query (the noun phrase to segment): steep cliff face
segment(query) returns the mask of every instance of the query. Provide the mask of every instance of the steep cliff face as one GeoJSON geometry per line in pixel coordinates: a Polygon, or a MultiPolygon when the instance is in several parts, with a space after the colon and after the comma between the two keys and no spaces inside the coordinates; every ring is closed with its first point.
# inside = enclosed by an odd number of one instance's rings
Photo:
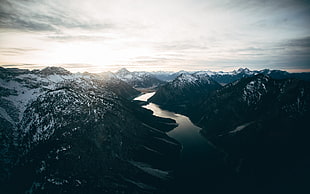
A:
{"type": "Polygon", "coordinates": [[[96,193],[153,192],[165,189],[164,185],[171,177],[167,170],[172,168],[171,162],[177,159],[180,148],[179,144],[168,136],[158,128],[156,120],[161,120],[161,125],[167,128],[173,128],[173,120],[156,118],[148,111],[144,110],[127,99],[138,93],[127,84],[115,78],[103,79],[98,76],[78,74],[72,74],[60,68],[51,68],[40,71],[27,71],[2,68],[0,84],[1,94],[0,104],[1,156],[1,184],[4,192],[13,193],[22,193],[27,191],[35,193],[49,192],[56,193],[62,192],[77,193],[96,193]],[[144,117],[140,115],[149,115],[144,117]]]}

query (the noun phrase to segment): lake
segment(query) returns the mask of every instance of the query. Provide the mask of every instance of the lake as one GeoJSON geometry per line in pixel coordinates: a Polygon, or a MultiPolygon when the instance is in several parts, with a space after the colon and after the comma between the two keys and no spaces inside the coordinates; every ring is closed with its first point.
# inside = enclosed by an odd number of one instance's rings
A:
{"type": "MultiPolygon", "coordinates": [[[[184,193],[224,193],[229,190],[222,185],[228,186],[233,189],[235,180],[232,173],[227,169],[223,159],[225,155],[217,149],[204,137],[200,133],[201,128],[198,127],[191,122],[189,118],[181,114],[174,113],[170,111],[164,110],[154,103],[149,103],[149,104],[142,106],[147,109],[152,110],[154,115],[161,117],[174,119],[177,122],[178,126],[169,132],[167,134],[182,144],[182,151],[180,160],[175,169],[175,179],[171,185],[171,192],[184,193]]],[[[147,101],[155,92],[143,94],[133,100],[147,101]]]]}

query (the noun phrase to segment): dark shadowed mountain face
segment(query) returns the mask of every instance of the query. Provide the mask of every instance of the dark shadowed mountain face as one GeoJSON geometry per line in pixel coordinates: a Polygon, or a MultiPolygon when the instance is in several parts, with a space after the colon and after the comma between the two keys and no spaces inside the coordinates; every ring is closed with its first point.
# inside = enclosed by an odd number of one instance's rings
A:
{"type": "Polygon", "coordinates": [[[151,112],[141,108],[127,99],[139,93],[122,81],[114,78],[108,79],[103,79],[98,76],[80,74],[62,73],[62,69],[47,69],[32,72],[24,70],[0,68],[0,129],[1,133],[0,140],[0,162],[1,166],[0,173],[1,192],[6,193],[132,193],[163,192],[167,182],[171,177],[169,171],[179,155],[180,145],[174,140],[168,137],[162,130],[169,130],[176,126],[172,119],[164,119],[152,116],[151,112]]]}
{"type": "Polygon", "coordinates": [[[205,73],[195,73],[193,74],[182,74],[172,81],[164,85],[157,90],[156,94],[149,99],[149,101],[158,104],[163,107],[170,110],[182,112],[185,112],[188,106],[199,98],[203,95],[206,95],[219,88],[222,87],[205,73]]]}
{"type": "Polygon", "coordinates": [[[287,193],[294,192],[302,192],[308,187],[304,180],[309,180],[309,169],[310,159],[307,153],[310,145],[308,140],[310,136],[309,126],[310,110],[310,86],[309,82],[293,79],[276,80],[264,75],[260,74],[253,77],[245,78],[234,82],[217,91],[210,96],[199,102],[194,105],[189,113],[193,121],[203,128],[202,133],[217,146],[227,153],[229,162],[235,170],[241,174],[248,188],[256,189],[258,193],[275,192],[287,193]]]}
{"type": "Polygon", "coordinates": [[[244,78],[227,85],[213,93],[212,95],[205,98],[202,102],[198,102],[193,106],[197,113],[196,121],[205,127],[206,131],[211,134],[213,129],[218,133],[222,131],[226,131],[237,126],[247,122],[252,122],[259,120],[272,119],[272,117],[287,117],[296,118],[306,116],[309,112],[309,83],[307,82],[295,79],[277,80],[271,78],[260,74],[253,77],[244,78]],[[225,123],[221,122],[225,119],[225,123]]]}
{"type": "MultiPolygon", "coordinates": [[[[157,93],[149,100],[164,107],[189,116],[192,121],[202,128],[201,133],[221,151],[226,154],[226,164],[238,174],[239,182],[244,183],[237,186],[239,190],[245,193],[288,193],[309,191],[306,181],[310,179],[310,157],[307,153],[310,146],[309,140],[310,134],[309,128],[310,108],[310,83],[297,79],[274,79],[263,74],[250,75],[250,71],[243,71],[249,75],[222,87],[217,86],[217,90],[202,90],[197,82],[198,78],[194,75],[181,75],[173,81],[159,88],[157,93]],[[184,104],[184,109],[180,108],[184,104]]],[[[208,84],[214,83],[210,81],[201,86],[207,88],[208,84]]],[[[212,80],[208,75],[206,80],[212,80]]],[[[205,75],[200,72],[201,76],[205,75]]]]}
{"type": "MultiPolygon", "coordinates": [[[[109,72],[97,74],[85,73],[74,74],[62,68],[52,67],[41,70],[4,69],[0,67],[0,183],[1,193],[169,193],[177,191],[185,193],[190,191],[224,193],[228,191],[237,191],[243,193],[310,193],[307,180],[310,180],[309,132],[310,104],[310,83],[299,79],[286,79],[293,75],[283,71],[269,70],[253,71],[242,69],[228,73],[201,72],[180,74],[173,80],[162,86],[146,72],[129,72],[123,68],[116,74],[109,72]],[[195,160],[189,162],[194,168],[186,166],[183,174],[181,167],[174,171],[182,159],[180,144],[165,133],[179,125],[180,134],[194,134],[189,130],[198,128],[182,119],[177,123],[171,119],[185,117],[166,112],[169,118],[154,117],[151,111],[141,108],[146,102],[131,100],[140,93],[132,87],[158,88],[157,93],[149,100],[164,108],[188,115],[191,120],[202,128],[201,133],[208,141],[196,148],[190,145],[200,145],[196,138],[200,134],[195,134],[192,139],[186,135],[182,137],[191,140],[182,143],[184,153],[195,153],[184,158],[191,160],[195,154],[195,160]],[[190,187],[178,187],[179,183],[188,183],[186,173],[195,175],[189,185],[198,185],[192,191],[190,187]],[[231,83],[221,86],[215,79],[223,83],[221,79],[231,83]],[[211,150],[220,157],[214,160],[211,150]],[[200,158],[199,153],[208,155],[200,158]],[[196,169],[193,173],[189,169],[196,169]]],[[[309,74],[297,74],[306,80],[309,74]]],[[[173,134],[177,135],[179,131],[172,131],[173,134]]],[[[160,78],[165,74],[161,71],[160,78]]],[[[163,112],[158,106],[157,111],[163,112]]]]}
{"type": "Polygon", "coordinates": [[[131,72],[124,68],[120,70],[114,74],[120,79],[135,88],[155,88],[165,83],[164,81],[158,79],[153,75],[147,72],[131,72]]]}

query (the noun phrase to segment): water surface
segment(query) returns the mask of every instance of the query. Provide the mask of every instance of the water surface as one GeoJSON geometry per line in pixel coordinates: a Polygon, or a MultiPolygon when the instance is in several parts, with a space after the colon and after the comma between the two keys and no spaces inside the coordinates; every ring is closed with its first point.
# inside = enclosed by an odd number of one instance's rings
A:
{"type": "MultiPolygon", "coordinates": [[[[181,143],[182,147],[181,160],[176,164],[175,179],[171,186],[171,192],[180,193],[205,193],[209,192],[216,193],[223,193],[221,191],[226,188],[221,188],[224,182],[230,181],[230,178],[226,171],[226,168],[223,163],[223,153],[219,152],[208,140],[199,133],[201,128],[193,124],[188,117],[162,109],[157,105],[153,103],[150,103],[142,107],[152,110],[154,115],[161,117],[174,119],[177,122],[178,126],[167,134],[181,143]]],[[[155,92],[144,94],[134,99],[135,100],[145,101],[155,94],[155,92]]]]}

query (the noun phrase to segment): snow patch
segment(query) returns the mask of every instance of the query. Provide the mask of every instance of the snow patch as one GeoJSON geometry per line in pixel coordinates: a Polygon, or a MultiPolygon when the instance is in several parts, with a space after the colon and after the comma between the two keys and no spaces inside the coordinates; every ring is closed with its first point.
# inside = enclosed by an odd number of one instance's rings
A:
{"type": "Polygon", "coordinates": [[[6,111],[6,110],[1,107],[0,108],[0,116],[9,122],[14,125],[15,123],[11,117],[10,117],[6,111]]]}
{"type": "Polygon", "coordinates": [[[171,179],[171,176],[170,176],[168,171],[166,171],[154,168],[150,165],[142,162],[132,161],[130,161],[130,163],[147,173],[151,175],[164,180],[168,180],[171,179]]]}
{"type": "Polygon", "coordinates": [[[246,123],[242,125],[238,126],[233,130],[229,132],[229,134],[234,133],[240,132],[241,131],[245,128],[254,123],[254,121],[252,121],[247,123],[246,123]]]}

